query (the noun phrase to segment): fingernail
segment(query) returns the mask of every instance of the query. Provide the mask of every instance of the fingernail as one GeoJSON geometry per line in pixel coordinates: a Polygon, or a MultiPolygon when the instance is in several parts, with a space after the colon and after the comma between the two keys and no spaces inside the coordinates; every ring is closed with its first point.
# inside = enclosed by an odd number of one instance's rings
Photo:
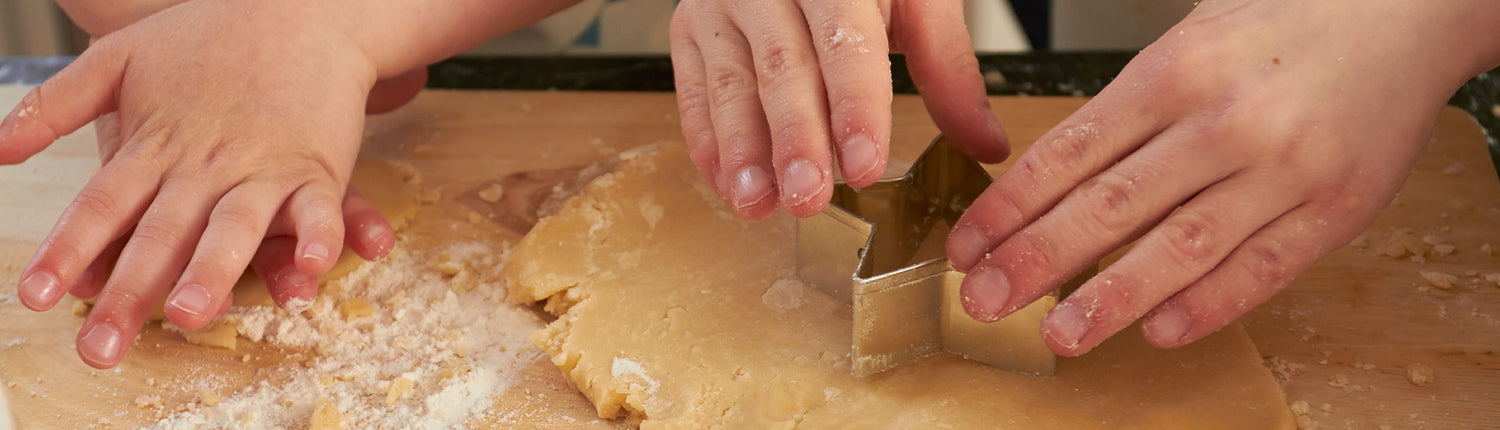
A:
{"type": "Polygon", "coordinates": [[[1144,330],[1158,345],[1167,346],[1176,346],[1187,333],[1191,323],[1190,315],[1181,307],[1174,305],[1164,305],[1162,309],[1154,314],[1143,323],[1144,330]]]}
{"type": "Polygon", "coordinates": [[[1068,349],[1073,349],[1077,347],[1082,337],[1087,331],[1089,327],[1089,322],[1082,309],[1070,303],[1063,303],[1056,307],[1044,317],[1042,323],[1044,335],[1050,337],[1054,343],[1068,349]]]}
{"type": "Polygon", "coordinates": [[[121,353],[122,341],[120,333],[117,329],[107,323],[97,323],[92,325],[80,340],[80,352],[84,354],[93,362],[103,364],[111,364],[117,362],[121,353]]]}
{"type": "Polygon", "coordinates": [[[284,289],[299,286],[306,286],[311,283],[316,283],[315,279],[303,273],[293,265],[287,267],[276,274],[274,278],[275,286],[279,289],[284,289]]]}
{"type": "Polygon", "coordinates": [[[52,305],[61,291],[60,282],[56,276],[46,271],[38,270],[29,275],[21,281],[18,288],[22,298],[31,309],[42,310],[52,305]]]}
{"type": "Polygon", "coordinates": [[[772,192],[772,185],[768,174],[761,168],[757,166],[748,166],[739,170],[734,179],[732,188],[734,203],[737,208],[744,208],[754,205],[762,200],[772,192]]]}
{"type": "Polygon", "coordinates": [[[960,298],[966,313],[976,320],[983,322],[994,322],[1002,318],[1001,312],[1009,299],[1011,287],[1005,275],[1000,269],[991,267],[984,267],[968,275],[961,285],[960,298]]]}
{"type": "Polygon", "coordinates": [[[305,247],[302,258],[315,260],[321,262],[328,261],[329,257],[329,252],[328,248],[318,243],[312,243],[305,247]]]}
{"type": "Polygon", "coordinates": [[[783,191],[786,207],[799,206],[809,201],[821,193],[826,185],[825,176],[822,171],[807,160],[800,159],[792,161],[788,166],[783,179],[783,191]]]}
{"type": "Polygon", "coordinates": [[[984,254],[988,253],[991,249],[986,236],[976,226],[961,226],[952,231],[947,240],[947,249],[949,258],[961,270],[967,270],[982,259],[984,254]]]}
{"type": "Polygon", "coordinates": [[[199,285],[193,284],[189,284],[177,289],[169,301],[169,305],[194,316],[200,316],[210,312],[211,299],[206,289],[199,285]]]}
{"type": "Polygon", "coordinates": [[[852,180],[868,176],[876,167],[878,160],[878,153],[875,143],[868,137],[862,134],[858,134],[848,139],[840,148],[840,159],[845,180],[852,180]]]}

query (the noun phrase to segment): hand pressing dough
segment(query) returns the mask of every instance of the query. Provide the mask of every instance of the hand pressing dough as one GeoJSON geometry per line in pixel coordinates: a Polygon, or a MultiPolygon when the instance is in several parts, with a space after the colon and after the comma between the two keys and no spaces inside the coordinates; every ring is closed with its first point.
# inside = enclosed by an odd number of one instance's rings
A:
{"type": "Polygon", "coordinates": [[[851,309],[795,279],[792,221],[783,215],[758,223],[739,220],[701,181],[682,149],[631,151],[615,173],[598,178],[554,216],[540,221],[511,254],[504,272],[513,300],[524,302],[544,301],[558,319],[532,337],[594,405],[602,418],[625,414],[644,428],[1133,428],[1292,428],[1293,420],[1282,394],[1241,327],[1234,325],[1209,338],[1175,350],[1154,350],[1131,328],[1080,359],[1060,359],[1055,378],[1024,376],[943,354],[863,380],[850,376],[851,309]]]}
{"type": "MultiPolygon", "coordinates": [[[[360,158],[357,163],[351,177],[351,184],[360,194],[372,203],[387,220],[395,231],[401,231],[408,225],[420,207],[420,179],[416,170],[408,165],[376,159],[360,158]]],[[[254,271],[247,269],[232,290],[233,306],[276,306],[265,284],[254,271]]],[[[339,279],[358,268],[365,261],[352,250],[345,247],[332,268],[318,278],[320,285],[330,285],[327,281],[339,279]]],[[[149,321],[164,321],[163,303],[158,303],[149,316],[149,321]]],[[[89,305],[93,305],[95,298],[83,301],[89,305]]]]}

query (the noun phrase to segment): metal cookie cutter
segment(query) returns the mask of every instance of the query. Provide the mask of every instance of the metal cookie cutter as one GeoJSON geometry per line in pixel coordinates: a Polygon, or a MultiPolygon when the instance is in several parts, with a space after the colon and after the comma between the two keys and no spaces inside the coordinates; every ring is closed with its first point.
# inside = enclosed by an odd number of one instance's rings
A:
{"type": "MultiPolygon", "coordinates": [[[[959,301],[959,287],[965,275],[955,270],[945,257],[944,244],[949,228],[993,180],[981,165],[962,154],[940,135],[902,177],[884,180],[858,191],[843,183],[836,184],[830,207],[820,214],[798,220],[797,247],[798,274],[801,279],[853,307],[853,375],[861,377],[876,374],[936,353],[947,352],[1019,373],[1051,376],[1055,370],[1055,355],[1044,345],[1040,332],[1040,320],[1060,299],[1057,291],[998,321],[986,324],[968,317],[959,301]]],[[[1066,284],[1060,291],[1069,292],[1093,274],[1092,268],[1066,284]]]]}

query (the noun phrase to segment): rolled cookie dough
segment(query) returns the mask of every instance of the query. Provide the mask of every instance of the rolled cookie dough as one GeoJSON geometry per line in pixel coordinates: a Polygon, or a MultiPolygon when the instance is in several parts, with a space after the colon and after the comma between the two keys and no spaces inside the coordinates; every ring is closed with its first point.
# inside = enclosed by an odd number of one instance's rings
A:
{"type": "Polygon", "coordinates": [[[630,151],[616,172],[598,178],[554,216],[540,221],[514,251],[503,270],[514,301],[543,302],[559,318],[532,337],[574,384],[593,402],[602,418],[624,414],[644,428],[1192,428],[1290,429],[1294,424],[1281,392],[1242,328],[1235,325],[1192,345],[1168,351],[1151,348],[1133,327],[1081,358],[1060,360],[1055,378],[1023,376],[943,354],[863,380],[850,376],[851,310],[794,278],[793,224],[784,215],[753,224],[736,218],[703,183],[681,148],[630,151]]]}

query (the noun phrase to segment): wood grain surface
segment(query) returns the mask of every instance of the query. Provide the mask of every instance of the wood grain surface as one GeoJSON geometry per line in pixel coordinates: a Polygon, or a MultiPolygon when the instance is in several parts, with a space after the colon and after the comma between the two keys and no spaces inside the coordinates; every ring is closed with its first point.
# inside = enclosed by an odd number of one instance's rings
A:
{"type": "MultiPolygon", "coordinates": [[[[1262,353],[1280,369],[1289,402],[1308,402],[1307,418],[1322,428],[1493,428],[1500,418],[1500,286],[1465,274],[1500,273],[1500,260],[1480,250],[1484,244],[1500,245],[1500,183],[1488,161],[1479,126],[1462,111],[1444,109],[1435,136],[1396,202],[1365,232],[1364,247],[1348,246],[1326,257],[1277,297],[1242,320],[1262,353]],[[1428,255],[1424,263],[1375,255],[1396,228],[1456,246],[1452,255],[1428,255]],[[1459,275],[1460,284],[1448,289],[1434,288],[1418,273],[1423,270],[1459,275]],[[1407,368],[1417,363],[1434,368],[1435,381],[1422,387],[1408,382],[1407,368]]],[[[422,173],[424,185],[442,188],[442,201],[424,209],[407,232],[419,247],[455,240],[515,241],[526,232],[555,186],[577,186],[578,172],[625,149],[652,143],[681,144],[674,96],[660,93],[434,92],[424,93],[409,107],[369,120],[364,156],[408,161],[422,173]],[[505,184],[506,198],[493,204],[478,198],[477,192],[497,182],[505,184]],[[485,218],[476,230],[467,221],[470,211],[485,218]]],[[[84,428],[106,420],[118,427],[134,427],[158,415],[133,403],[141,395],[161,395],[168,409],[195,399],[205,377],[221,382],[216,386],[241,386],[275,375],[265,370],[309,354],[245,342],[234,352],[187,345],[175,334],[148,328],[117,370],[96,371],[80,363],[72,346],[80,319],[69,312],[70,298],[53,311],[37,314],[24,309],[13,300],[15,279],[42,237],[97,164],[91,131],[71,135],[24,165],[0,168],[0,295],[0,376],[22,428],[84,428]]],[[[526,370],[517,389],[496,398],[491,410],[508,411],[509,422],[481,421],[474,426],[502,428],[611,428],[621,424],[594,420],[592,408],[546,360],[526,370]]],[[[1018,152],[1087,100],[1079,98],[997,97],[992,101],[1018,152]]],[[[900,173],[937,132],[918,98],[901,96],[895,98],[891,173],[900,173]]],[[[14,105],[25,89],[0,86],[0,106],[14,105]]]]}

